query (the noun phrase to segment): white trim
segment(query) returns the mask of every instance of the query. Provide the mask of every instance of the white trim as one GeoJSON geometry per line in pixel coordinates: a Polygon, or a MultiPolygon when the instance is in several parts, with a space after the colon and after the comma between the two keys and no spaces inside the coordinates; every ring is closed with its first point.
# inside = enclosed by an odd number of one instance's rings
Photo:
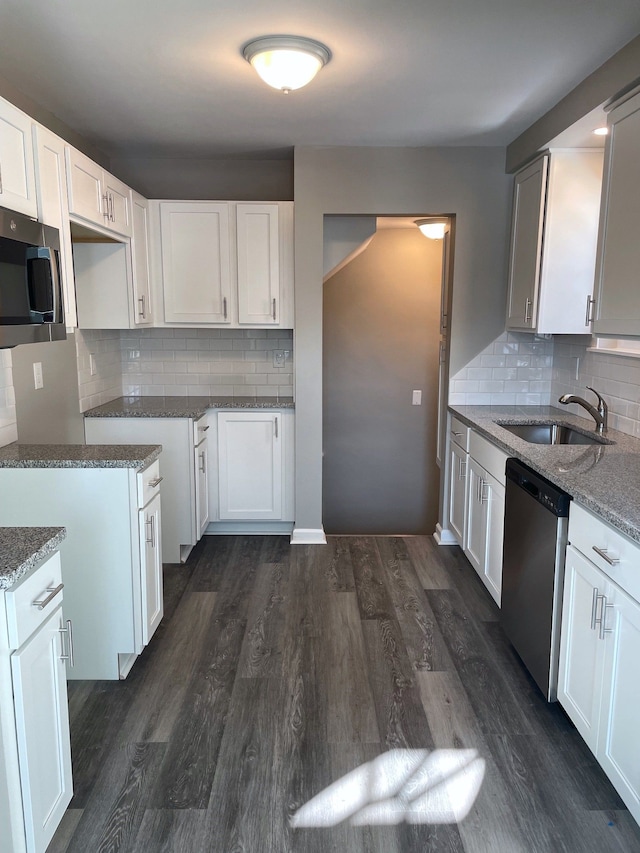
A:
{"type": "Polygon", "coordinates": [[[323,528],[314,529],[294,528],[290,539],[291,544],[326,544],[326,537],[323,528]]]}
{"type": "Polygon", "coordinates": [[[621,356],[629,358],[640,358],[640,349],[626,349],[622,347],[612,347],[610,348],[598,346],[599,347],[588,347],[587,352],[599,353],[609,355],[621,356]]]}
{"type": "Polygon", "coordinates": [[[119,677],[121,680],[125,680],[130,671],[138,656],[136,653],[125,654],[118,654],[118,665],[119,677]]]}
{"type": "Polygon", "coordinates": [[[434,531],[433,537],[438,545],[444,546],[457,545],[459,544],[453,533],[449,529],[445,529],[437,522],[435,533],[434,531]]]}

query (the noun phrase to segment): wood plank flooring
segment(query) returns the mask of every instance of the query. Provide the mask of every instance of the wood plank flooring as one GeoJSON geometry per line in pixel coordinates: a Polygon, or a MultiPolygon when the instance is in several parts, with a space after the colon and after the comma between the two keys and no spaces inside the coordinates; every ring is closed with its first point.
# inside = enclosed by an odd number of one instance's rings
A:
{"type": "Polygon", "coordinates": [[[458,548],[438,548],[430,537],[331,537],[327,546],[290,546],[286,537],[204,537],[185,566],[165,566],[165,616],[154,638],[124,682],[69,682],[75,796],[48,850],[57,853],[437,853],[640,853],[640,831],[560,707],[546,704],[498,625],[498,610],[458,548]],[[464,819],[452,819],[461,788],[480,765],[485,772],[464,819]],[[475,755],[474,765],[441,781],[428,761],[475,755]],[[324,791],[311,825],[302,825],[298,810],[324,791]],[[401,812],[399,823],[380,823],[391,808],[401,812]],[[348,775],[352,787],[329,787],[348,775]],[[420,765],[402,776],[406,760],[420,765]],[[336,807],[351,817],[336,822],[336,807]],[[445,801],[450,812],[432,817],[445,801]]]}

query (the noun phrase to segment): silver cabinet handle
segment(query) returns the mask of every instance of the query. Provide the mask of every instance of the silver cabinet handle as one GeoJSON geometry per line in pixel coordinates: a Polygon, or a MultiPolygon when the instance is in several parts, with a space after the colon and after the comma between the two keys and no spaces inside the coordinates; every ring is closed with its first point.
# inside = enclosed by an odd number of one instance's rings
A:
{"type": "Polygon", "coordinates": [[[152,515],[150,518],[151,524],[151,543],[152,549],[156,547],[155,521],[155,516],[152,515]]]}
{"type": "Polygon", "coordinates": [[[531,314],[530,314],[532,303],[531,299],[527,297],[525,301],[525,311],[524,320],[525,324],[531,321],[531,314]]]}
{"type": "Polygon", "coordinates": [[[586,299],[586,306],[585,325],[587,326],[592,323],[594,318],[591,312],[591,307],[595,305],[596,300],[589,294],[586,299]]]}
{"type": "Polygon", "coordinates": [[[456,437],[460,437],[464,434],[462,432],[458,432],[452,431],[452,435],[456,437]]]}
{"type": "Polygon", "coordinates": [[[109,193],[109,195],[110,221],[115,222],[115,220],[114,198],[112,193],[109,193]]]}
{"type": "Polygon", "coordinates": [[[202,432],[206,432],[210,427],[210,425],[207,425],[203,427],[198,427],[198,430],[202,432]]]}
{"type": "Polygon", "coordinates": [[[68,650],[66,654],[60,654],[60,660],[69,662],[70,667],[74,667],[74,652],[73,641],[72,624],[71,620],[66,620],[67,627],[58,629],[60,634],[67,634],[68,640],[68,650]]]}
{"type": "Polygon", "coordinates": [[[610,565],[613,566],[619,564],[620,561],[619,558],[613,557],[608,556],[608,550],[599,548],[596,546],[592,546],[592,550],[595,552],[610,565]]]}
{"type": "Polygon", "coordinates": [[[278,425],[278,417],[276,416],[274,420],[275,430],[275,438],[277,439],[279,434],[278,425]]]}
{"type": "Polygon", "coordinates": [[[57,587],[53,588],[47,588],[48,595],[43,599],[37,600],[32,602],[32,606],[36,606],[39,610],[43,610],[64,588],[64,584],[60,583],[57,587]]]}
{"type": "Polygon", "coordinates": [[[108,193],[105,193],[102,197],[103,205],[104,209],[103,210],[103,216],[108,220],[110,219],[110,215],[109,198],[108,193]]]}
{"type": "Polygon", "coordinates": [[[597,623],[597,608],[599,597],[598,587],[593,588],[592,599],[591,624],[590,623],[591,630],[595,630],[597,623]]]}
{"type": "Polygon", "coordinates": [[[205,468],[205,455],[204,451],[199,454],[201,461],[200,471],[203,473],[206,473],[205,468]]]}
{"type": "Polygon", "coordinates": [[[227,309],[227,296],[223,297],[223,315],[225,320],[226,320],[228,316],[227,309]]]}
{"type": "Polygon", "coordinates": [[[149,481],[148,485],[153,488],[157,487],[163,480],[164,478],[163,476],[159,476],[153,480],[149,481]]]}
{"type": "Polygon", "coordinates": [[[489,499],[489,483],[481,479],[480,494],[480,503],[483,504],[488,503],[489,499]],[[485,487],[487,488],[487,492],[485,494],[485,487]]]}
{"type": "Polygon", "coordinates": [[[272,312],[273,320],[276,321],[276,298],[273,298],[272,303],[272,312]]]}
{"type": "Polygon", "coordinates": [[[148,517],[150,518],[145,519],[145,527],[147,527],[149,531],[149,535],[145,536],[145,540],[146,544],[153,545],[152,517],[148,517]]]}
{"type": "Polygon", "coordinates": [[[599,637],[600,640],[604,640],[606,634],[610,634],[613,633],[613,628],[606,628],[606,615],[608,609],[613,609],[614,605],[606,603],[606,598],[607,597],[603,596],[603,604],[601,614],[599,637]]]}
{"type": "Polygon", "coordinates": [[[466,477],[466,468],[467,464],[466,460],[458,459],[459,463],[458,479],[463,481],[466,477]]]}
{"type": "Polygon", "coordinates": [[[144,295],[140,297],[139,296],[138,301],[141,307],[141,309],[139,312],[139,316],[143,317],[144,319],[145,315],[145,299],[144,295]]]}

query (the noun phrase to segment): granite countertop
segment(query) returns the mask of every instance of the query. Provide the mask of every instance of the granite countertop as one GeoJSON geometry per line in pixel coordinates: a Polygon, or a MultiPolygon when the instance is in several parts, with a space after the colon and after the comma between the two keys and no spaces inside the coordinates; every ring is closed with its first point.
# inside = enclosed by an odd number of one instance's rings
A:
{"type": "Polygon", "coordinates": [[[238,396],[204,396],[200,397],[178,396],[142,396],[140,397],[122,397],[84,412],[84,417],[95,418],[124,418],[128,417],[169,418],[190,418],[197,419],[205,414],[207,410],[212,408],[221,409],[293,409],[295,405],[292,397],[238,396]]]}
{"type": "Polygon", "coordinates": [[[66,536],[66,529],[62,527],[0,527],[0,589],[7,590],[34,566],[57,549],[66,536]]]}
{"type": "Polygon", "coordinates": [[[162,445],[37,445],[13,443],[0,448],[0,468],[124,468],[143,469],[160,456],[162,445]]]}
{"type": "Polygon", "coordinates": [[[610,428],[605,437],[612,444],[576,445],[540,445],[527,442],[504,429],[500,424],[546,422],[550,420],[565,423],[585,433],[594,433],[593,420],[570,415],[564,410],[549,406],[449,406],[450,411],[511,455],[518,458],[572,496],[574,500],[598,515],[640,544],[640,440],[610,428]]]}

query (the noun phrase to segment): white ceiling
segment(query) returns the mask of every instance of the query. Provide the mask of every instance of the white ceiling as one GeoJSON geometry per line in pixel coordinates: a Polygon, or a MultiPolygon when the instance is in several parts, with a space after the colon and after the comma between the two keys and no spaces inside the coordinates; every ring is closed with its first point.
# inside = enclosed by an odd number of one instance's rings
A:
{"type": "Polygon", "coordinates": [[[640,31],[639,0],[360,0],[240,0],[0,0],[0,75],[109,153],[133,156],[286,156],[294,145],[366,145],[370,146],[506,145],[640,31]],[[254,37],[277,33],[303,35],[327,43],[334,56],[309,87],[286,96],[265,86],[240,54],[243,44],[254,37]]]}

